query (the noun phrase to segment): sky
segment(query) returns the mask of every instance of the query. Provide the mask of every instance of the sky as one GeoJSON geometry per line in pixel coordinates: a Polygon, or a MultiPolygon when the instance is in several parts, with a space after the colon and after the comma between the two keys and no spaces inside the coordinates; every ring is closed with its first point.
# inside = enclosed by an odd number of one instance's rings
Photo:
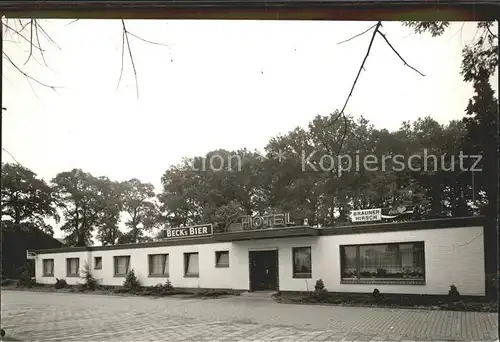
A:
{"type": "MultiPolygon", "coordinates": [[[[126,21],[127,30],[139,37],[165,45],[150,44],[130,35],[129,39],[136,69],[139,93],[137,98],[133,67],[125,47],[124,68],[119,87],[122,49],[122,25],[118,20],[43,20],[41,25],[55,43],[40,38],[48,68],[44,66],[40,53],[33,52],[35,58],[26,63],[30,46],[4,33],[4,52],[30,76],[45,84],[58,87],[55,92],[28,79],[3,58],[3,97],[2,148],[2,162],[13,162],[13,158],[49,182],[58,172],[79,168],[96,176],[106,176],[119,182],[135,177],[154,184],[157,191],[161,190],[160,178],[168,167],[180,162],[181,158],[205,154],[212,149],[263,149],[270,138],[299,126],[305,127],[316,115],[325,115],[342,108],[366,52],[371,36],[370,32],[343,44],[338,43],[364,31],[375,23],[367,22],[203,21],[126,21]]],[[[417,35],[398,22],[386,22],[382,29],[394,47],[408,63],[423,73],[425,77],[406,67],[380,36],[376,37],[370,55],[345,112],[357,117],[362,115],[378,128],[397,129],[403,121],[429,116],[443,124],[463,117],[468,100],[473,93],[471,84],[464,83],[459,73],[462,48],[476,35],[476,23],[453,23],[443,36],[417,35]]],[[[498,90],[498,78],[494,77],[493,86],[498,90]]]]}

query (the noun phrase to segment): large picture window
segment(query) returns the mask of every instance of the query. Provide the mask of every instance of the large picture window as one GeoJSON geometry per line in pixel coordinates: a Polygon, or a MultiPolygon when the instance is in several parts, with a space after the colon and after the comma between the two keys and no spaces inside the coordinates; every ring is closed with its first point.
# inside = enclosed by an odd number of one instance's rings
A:
{"type": "Polygon", "coordinates": [[[292,248],[293,262],[293,278],[311,278],[312,276],[311,248],[312,247],[298,247],[292,248]]]}
{"type": "Polygon", "coordinates": [[[169,261],[168,254],[156,254],[154,255],[149,255],[149,275],[152,276],[157,276],[168,277],[169,275],[169,261]]]}
{"type": "Polygon", "coordinates": [[[79,258],[68,258],[66,259],[67,273],[67,277],[79,277],[79,258]]]}
{"type": "Polygon", "coordinates": [[[53,277],[54,275],[54,259],[43,259],[43,276],[46,277],[53,277]]]}
{"type": "Polygon", "coordinates": [[[114,259],[114,275],[120,277],[124,277],[129,272],[130,268],[130,256],[115,256],[114,259]]]}
{"type": "Polygon", "coordinates": [[[425,284],[425,271],[424,242],[379,244],[340,246],[341,262],[341,283],[391,283],[398,284],[402,283],[415,284],[425,284]]]}
{"type": "Polygon", "coordinates": [[[197,253],[184,253],[184,261],[185,273],[185,277],[198,277],[199,275],[199,254],[197,253]]]}

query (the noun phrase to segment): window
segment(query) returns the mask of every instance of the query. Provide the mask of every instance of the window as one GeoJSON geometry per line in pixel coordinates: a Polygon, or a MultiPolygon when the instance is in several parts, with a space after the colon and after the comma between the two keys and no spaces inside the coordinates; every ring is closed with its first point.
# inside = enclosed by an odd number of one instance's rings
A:
{"type": "Polygon", "coordinates": [[[43,276],[46,277],[53,277],[54,275],[54,259],[43,259],[43,276]]]}
{"type": "Polygon", "coordinates": [[[198,277],[199,275],[199,254],[197,253],[184,253],[184,259],[185,277],[198,277]]]}
{"type": "Polygon", "coordinates": [[[216,262],[215,267],[221,267],[219,268],[229,267],[229,251],[216,251],[215,254],[216,262]]]}
{"type": "Polygon", "coordinates": [[[102,257],[94,257],[94,269],[102,269],[102,257]]]}
{"type": "Polygon", "coordinates": [[[409,243],[397,243],[370,245],[344,246],[340,246],[341,260],[341,283],[364,283],[425,284],[425,271],[424,242],[411,242],[409,243]]]}
{"type": "Polygon", "coordinates": [[[149,255],[149,276],[161,276],[168,277],[169,273],[169,261],[168,254],[158,254],[154,255],[149,255]]]}
{"type": "Polygon", "coordinates": [[[312,278],[312,270],[311,251],[311,247],[298,247],[292,248],[293,262],[293,278],[312,278]]]}
{"type": "Polygon", "coordinates": [[[114,275],[117,276],[127,276],[125,275],[129,272],[130,266],[130,256],[115,256],[114,259],[114,275]]]}
{"type": "Polygon", "coordinates": [[[68,258],[66,259],[67,271],[67,277],[79,277],[79,258],[68,258]]]}

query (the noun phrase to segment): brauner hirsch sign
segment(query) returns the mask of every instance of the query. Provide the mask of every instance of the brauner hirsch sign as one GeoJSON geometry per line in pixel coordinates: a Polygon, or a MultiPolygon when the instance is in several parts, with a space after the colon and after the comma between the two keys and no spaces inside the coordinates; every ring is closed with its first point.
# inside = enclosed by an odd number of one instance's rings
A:
{"type": "Polygon", "coordinates": [[[380,221],[382,218],[382,211],[381,207],[376,209],[372,209],[356,210],[351,211],[351,216],[352,222],[363,222],[376,221],[380,221]]]}
{"type": "Polygon", "coordinates": [[[213,234],[213,229],[212,224],[201,225],[188,227],[183,227],[171,228],[166,230],[166,237],[169,238],[186,237],[190,237],[209,236],[213,234]]]}

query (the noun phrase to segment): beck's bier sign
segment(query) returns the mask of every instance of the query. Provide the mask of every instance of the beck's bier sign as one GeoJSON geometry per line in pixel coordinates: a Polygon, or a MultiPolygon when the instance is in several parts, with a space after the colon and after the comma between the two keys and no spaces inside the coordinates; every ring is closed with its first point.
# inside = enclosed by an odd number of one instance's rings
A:
{"type": "Polygon", "coordinates": [[[380,221],[382,218],[382,211],[381,207],[376,209],[372,209],[356,210],[351,211],[351,218],[352,222],[361,222],[380,221]]]}
{"type": "Polygon", "coordinates": [[[203,224],[205,225],[200,225],[188,227],[184,227],[170,228],[166,230],[166,237],[169,238],[195,237],[209,236],[213,234],[213,229],[212,224],[203,224]]]}

